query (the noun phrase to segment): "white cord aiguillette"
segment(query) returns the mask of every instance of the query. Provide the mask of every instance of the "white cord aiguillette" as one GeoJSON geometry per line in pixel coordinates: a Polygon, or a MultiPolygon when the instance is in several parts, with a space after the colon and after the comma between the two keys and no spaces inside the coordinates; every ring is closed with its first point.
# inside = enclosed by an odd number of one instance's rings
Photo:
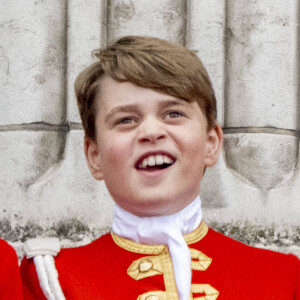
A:
{"type": "Polygon", "coordinates": [[[32,258],[34,262],[40,286],[45,296],[49,300],[64,300],[66,299],[61,288],[58,278],[58,273],[55,266],[55,262],[53,256],[56,256],[60,249],[59,240],[56,238],[37,238],[27,240],[24,244],[24,249],[27,259],[32,258]]]}

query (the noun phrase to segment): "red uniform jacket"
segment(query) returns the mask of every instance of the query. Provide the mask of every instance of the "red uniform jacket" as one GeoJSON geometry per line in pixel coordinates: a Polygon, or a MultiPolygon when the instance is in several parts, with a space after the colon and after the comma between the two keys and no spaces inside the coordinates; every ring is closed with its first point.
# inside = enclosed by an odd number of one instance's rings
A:
{"type": "Polygon", "coordinates": [[[22,294],[22,288],[20,275],[17,256],[13,248],[5,241],[0,239],[0,299],[3,300],[12,300],[10,299],[16,300],[23,299],[22,294]]]}
{"type": "MultiPolygon", "coordinates": [[[[174,300],[178,299],[171,260],[167,246],[161,245],[152,246],[139,244],[112,234],[107,234],[86,246],[61,250],[55,260],[62,289],[67,299],[101,300],[126,299],[167,299],[174,300]]],[[[251,299],[266,300],[300,300],[300,264],[298,258],[292,255],[287,255],[248,246],[215,232],[203,223],[193,232],[184,236],[191,251],[192,261],[192,274],[191,299],[230,300],[234,299],[243,300],[251,299]]],[[[21,274],[23,282],[23,293],[25,299],[45,299],[40,288],[32,260],[23,260],[21,267],[21,274]]]]}

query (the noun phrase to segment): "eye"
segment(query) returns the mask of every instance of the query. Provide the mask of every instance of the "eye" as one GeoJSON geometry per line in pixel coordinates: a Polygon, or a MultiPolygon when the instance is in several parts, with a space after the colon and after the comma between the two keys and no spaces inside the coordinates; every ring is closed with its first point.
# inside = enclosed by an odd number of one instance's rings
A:
{"type": "Polygon", "coordinates": [[[180,111],[171,111],[166,114],[166,118],[169,119],[178,118],[184,116],[184,113],[180,111]]]}
{"type": "Polygon", "coordinates": [[[129,124],[133,122],[134,121],[132,117],[125,117],[117,121],[117,124],[129,124]]]}
{"type": "Polygon", "coordinates": [[[136,117],[132,116],[126,116],[118,118],[115,122],[115,126],[127,128],[133,126],[137,124],[138,120],[136,117]]]}

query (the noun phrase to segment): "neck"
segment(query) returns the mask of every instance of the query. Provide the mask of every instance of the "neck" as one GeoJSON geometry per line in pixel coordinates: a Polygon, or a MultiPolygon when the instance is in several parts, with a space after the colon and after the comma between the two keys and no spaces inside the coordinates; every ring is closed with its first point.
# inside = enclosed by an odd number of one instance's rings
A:
{"type": "MultiPolygon", "coordinates": [[[[136,242],[142,242],[137,235],[137,228],[139,224],[147,222],[151,227],[155,224],[160,224],[163,228],[171,220],[175,221],[179,230],[182,234],[186,234],[194,230],[198,227],[201,222],[202,218],[201,201],[199,195],[195,200],[178,212],[170,215],[156,216],[138,216],[131,213],[125,210],[116,204],[115,207],[115,216],[112,229],[117,234],[126,238],[128,238],[136,242]]],[[[154,242],[148,241],[149,244],[153,244],[154,242]]]]}
{"type": "Polygon", "coordinates": [[[191,279],[191,260],[190,251],[183,237],[183,235],[195,230],[200,224],[202,219],[201,202],[200,197],[197,197],[193,202],[180,211],[174,214],[166,216],[140,217],[132,214],[124,210],[116,204],[115,211],[115,217],[112,228],[113,232],[121,236],[143,244],[163,244],[168,245],[169,250],[173,265],[175,279],[180,299],[185,300],[189,299],[191,279]]]}

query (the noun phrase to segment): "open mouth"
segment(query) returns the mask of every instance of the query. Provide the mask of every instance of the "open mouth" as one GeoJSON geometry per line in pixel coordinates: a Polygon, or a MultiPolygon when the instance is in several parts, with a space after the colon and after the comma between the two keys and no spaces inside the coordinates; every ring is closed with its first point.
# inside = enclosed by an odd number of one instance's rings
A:
{"type": "Polygon", "coordinates": [[[137,162],[136,167],[138,170],[153,171],[158,170],[165,169],[169,167],[174,164],[175,160],[175,159],[165,154],[156,154],[154,155],[149,155],[145,157],[144,157],[137,162]]]}

